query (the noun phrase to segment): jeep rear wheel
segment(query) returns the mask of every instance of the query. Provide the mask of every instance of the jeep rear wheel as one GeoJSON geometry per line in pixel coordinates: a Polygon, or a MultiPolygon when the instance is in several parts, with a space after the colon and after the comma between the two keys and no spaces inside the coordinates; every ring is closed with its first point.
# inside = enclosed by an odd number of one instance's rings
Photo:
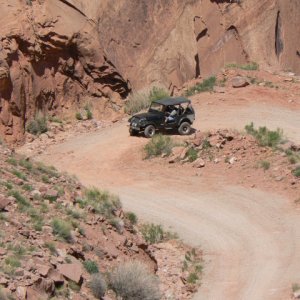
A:
{"type": "Polygon", "coordinates": [[[179,126],[178,131],[180,135],[188,135],[190,133],[191,129],[191,124],[187,122],[184,122],[179,126]]]}
{"type": "Polygon", "coordinates": [[[155,132],[155,127],[153,125],[149,125],[145,128],[144,133],[145,137],[150,138],[154,136],[155,132]]]}

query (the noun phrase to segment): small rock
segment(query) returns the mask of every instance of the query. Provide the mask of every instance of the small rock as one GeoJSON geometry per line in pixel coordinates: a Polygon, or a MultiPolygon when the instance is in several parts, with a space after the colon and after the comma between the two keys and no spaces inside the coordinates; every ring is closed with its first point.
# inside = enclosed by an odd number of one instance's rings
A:
{"type": "Polygon", "coordinates": [[[293,295],[295,299],[300,299],[300,290],[298,290],[294,292],[293,295]]]}
{"type": "Polygon", "coordinates": [[[239,76],[232,78],[232,87],[236,88],[247,87],[245,86],[249,85],[248,79],[245,77],[239,76]]]}
{"type": "Polygon", "coordinates": [[[205,162],[202,158],[198,158],[193,164],[193,167],[197,168],[201,168],[205,166],[205,162]]]}
{"type": "Polygon", "coordinates": [[[81,282],[82,278],[82,270],[81,265],[76,263],[71,263],[73,264],[64,264],[58,265],[58,268],[57,268],[60,274],[61,274],[66,278],[75,282],[78,284],[81,282]]]}
{"type": "Polygon", "coordinates": [[[231,157],[228,162],[231,164],[235,164],[233,163],[237,160],[236,157],[231,157]]]}
{"type": "Polygon", "coordinates": [[[27,292],[27,288],[26,287],[18,286],[16,290],[17,298],[20,300],[26,299],[27,292]]]}
{"type": "Polygon", "coordinates": [[[44,265],[36,265],[36,269],[39,274],[44,277],[47,277],[48,274],[52,268],[50,266],[44,265]]]}
{"type": "Polygon", "coordinates": [[[24,269],[20,268],[18,268],[16,269],[14,274],[16,275],[14,276],[20,277],[24,276],[24,269]]]}
{"type": "Polygon", "coordinates": [[[1,193],[0,195],[0,211],[3,210],[5,210],[7,206],[11,203],[11,199],[9,199],[3,195],[1,193]]]}

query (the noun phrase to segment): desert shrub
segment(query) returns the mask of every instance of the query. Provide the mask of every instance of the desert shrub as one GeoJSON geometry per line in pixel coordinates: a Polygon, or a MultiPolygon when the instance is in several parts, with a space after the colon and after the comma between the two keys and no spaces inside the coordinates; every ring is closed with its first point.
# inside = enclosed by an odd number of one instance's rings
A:
{"type": "Polygon", "coordinates": [[[83,120],[83,116],[82,116],[81,112],[76,112],[75,114],[75,118],[78,120],[83,120]]]}
{"type": "Polygon", "coordinates": [[[132,93],[128,98],[125,105],[125,112],[132,115],[140,111],[148,108],[153,101],[168,97],[170,96],[168,92],[165,89],[157,87],[153,87],[150,91],[143,91],[132,93]]]}
{"type": "Polygon", "coordinates": [[[165,231],[161,225],[157,225],[152,223],[146,223],[142,225],[141,224],[140,230],[142,234],[146,241],[150,244],[160,243],[160,242],[172,239],[174,239],[178,238],[177,234],[167,231],[165,231]]]}
{"type": "Polygon", "coordinates": [[[187,159],[188,157],[189,162],[191,162],[195,161],[198,157],[198,150],[194,148],[189,148],[186,154],[187,159]]]}
{"type": "Polygon", "coordinates": [[[134,225],[137,224],[138,220],[138,218],[136,214],[132,212],[128,212],[125,214],[126,218],[130,221],[130,223],[134,225]]]}
{"type": "Polygon", "coordinates": [[[227,64],[226,67],[229,68],[236,68],[244,70],[253,71],[255,70],[259,70],[259,64],[258,64],[255,62],[251,62],[249,63],[244,65],[240,65],[235,63],[227,64]]]}
{"type": "Polygon", "coordinates": [[[65,241],[70,242],[72,241],[72,234],[71,236],[72,225],[68,222],[61,219],[55,218],[54,220],[53,218],[51,225],[52,225],[53,233],[58,236],[65,240],[65,241]]]}
{"type": "Polygon", "coordinates": [[[69,208],[69,209],[66,210],[66,212],[67,214],[75,219],[80,219],[82,216],[80,212],[76,210],[73,210],[69,208]]]}
{"type": "Polygon", "coordinates": [[[170,155],[171,152],[174,145],[173,141],[172,140],[169,136],[165,136],[161,134],[158,134],[153,136],[149,142],[145,145],[144,149],[146,153],[146,158],[149,158],[159,156],[163,154],[170,155]]]}
{"type": "Polygon", "coordinates": [[[93,114],[91,110],[91,106],[88,104],[87,103],[84,107],[85,112],[86,116],[86,119],[91,120],[93,118],[93,114]]]}
{"type": "Polygon", "coordinates": [[[49,116],[48,119],[50,122],[62,124],[63,122],[61,119],[56,116],[49,116]]]}
{"type": "Polygon", "coordinates": [[[102,299],[102,296],[103,298],[105,294],[107,289],[107,285],[105,280],[102,275],[98,273],[99,274],[94,274],[91,278],[91,280],[89,284],[90,290],[91,288],[92,293],[96,299],[102,299]]]}
{"type": "Polygon", "coordinates": [[[34,135],[39,135],[48,131],[47,120],[44,116],[40,115],[37,115],[34,120],[32,120],[28,123],[26,127],[26,131],[34,135]]]}
{"type": "Polygon", "coordinates": [[[83,262],[83,265],[86,270],[89,274],[92,274],[99,273],[99,271],[98,266],[96,262],[89,260],[87,260],[83,262]]]}
{"type": "Polygon", "coordinates": [[[5,259],[5,264],[6,264],[14,268],[16,268],[21,267],[21,263],[19,259],[17,257],[13,256],[10,256],[5,259]]]}
{"type": "Polygon", "coordinates": [[[196,284],[198,280],[199,280],[203,270],[202,262],[202,258],[201,257],[194,248],[186,252],[184,260],[182,269],[183,271],[188,273],[187,282],[190,284],[196,284]]]}
{"type": "Polygon", "coordinates": [[[300,177],[300,166],[296,168],[295,168],[292,173],[293,173],[294,176],[299,177],[300,177]]]}
{"type": "Polygon", "coordinates": [[[245,129],[247,133],[255,137],[260,146],[264,146],[275,147],[279,145],[283,140],[283,133],[281,129],[276,129],[278,130],[274,131],[267,129],[267,127],[260,127],[257,129],[254,128],[254,125],[252,121],[250,124],[245,126],[245,129]]]}
{"type": "Polygon", "coordinates": [[[123,232],[124,228],[124,222],[119,218],[115,217],[115,218],[110,219],[110,223],[115,229],[116,227],[117,232],[121,234],[123,232]]]}
{"type": "Polygon", "coordinates": [[[21,159],[20,161],[19,159],[19,165],[25,168],[30,171],[31,169],[32,171],[33,165],[30,161],[25,159],[21,159]]]}
{"type": "Polygon", "coordinates": [[[110,275],[110,285],[112,290],[120,297],[125,300],[157,300],[161,299],[161,295],[159,289],[159,283],[158,278],[154,275],[150,273],[146,266],[142,263],[138,261],[130,261],[118,266],[110,275]]]}
{"type": "Polygon", "coordinates": [[[110,193],[106,191],[102,191],[94,187],[90,188],[85,191],[85,199],[81,200],[81,204],[83,207],[87,205],[91,205],[97,214],[100,214],[105,216],[110,219],[113,215],[115,210],[119,210],[122,206],[119,197],[110,193]]]}
{"type": "Polygon", "coordinates": [[[149,100],[151,104],[154,101],[169,97],[170,96],[169,92],[164,89],[165,88],[157,87],[153,87],[150,91],[149,96],[149,100]]]}
{"type": "Polygon", "coordinates": [[[13,157],[11,157],[9,158],[5,161],[14,166],[15,166],[19,165],[18,164],[17,160],[13,157]]]}
{"type": "Polygon", "coordinates": [[[263,161],[260,161],[259,166],[266,171],[267,170],[270,168],[270,162],[265,160],[261,160],[263,161]]]}
{"type": "Polygon", "coordinates": [[[135,92],[137,93],[132,93],[128,98],[125,105],[125,112],[128,114],[134,114],[149,107],[150,103],[149,97],[147,93],[143,92],[135,92]]]}
{"type": "Polygon", "coordinates": [[[32,191],[33,190],[33,186],[32,186],[28,184],[24,184],[22,187],[23,190],[28,191],[32,191]]]}
{"type": "Polygon", "coordinates": [[[296,283],[293,283],[292,286],[292,291],[295,292],[300,290],[300,284],[296,283]]]}
{"type": "Polygon", "coordinates": [[[18,192],[20,191],[15,190],[12,190],[9,192],[9,196],[13,196],[16,200],[17,204],[18,204],[19,208],[24,208],[28,207],[27,208],[31,206],[29,201],[22,195],[18,192]]]}
{"type": "Polygon", "coordinates": [[[41,173],[49,176],[52,177],[58,178],[60,175],[54,166],[47,166],[40,162],[39,162],[36,167],[37,170],[41,173]]]}
{"type": "Polygon", "coordinates": [[[13,174],[20,179],[23,179],[21,180],[27,181],[27,178],[25,174],[20,171],[16,169],[13,169],[11,173],[13,174]]]}
{"type": "Polygon", "coordinates": [[[49,248],[50,253],[53,255],[57,255],[57,252],[56,247],[54,243],[55,242],[45,242],[44,245],[48,250],[49,248]]]}
{"type": "Polygon", "coordinates": [[[215,76],[212,76],[206,79],[201,83],[199,83],[194,86],[190,88],[186,91],[186,95],[189,96],[199,93],[203,92],[212,91],[215,85],[217,80],[215,76]]]}

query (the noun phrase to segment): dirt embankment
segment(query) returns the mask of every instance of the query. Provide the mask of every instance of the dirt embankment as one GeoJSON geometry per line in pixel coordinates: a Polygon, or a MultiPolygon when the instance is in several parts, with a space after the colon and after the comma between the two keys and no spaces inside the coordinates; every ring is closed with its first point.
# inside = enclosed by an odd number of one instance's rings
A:
{"type": "MultiPolygon", "coordinates": [[[[129,261],[137,261],[143,264],[147,273],[159,275],[159,284],[154,278],[156,292],[161,294],[161,299],[168,299],[169,295],[177,299],[190,299],[197,289],[199,279],[188,279],[195,265],[202,262],[201,252],[190,248],[177,241],[169,241],[164,238],[162,243],[157,239],[149,244],[138,229],[135,215],[131,213],[131,218],[124,213],[118,197],[94,188],[87,189],[76,179],[64,173],[60,173],[54,168],[18,155],[0,144],[0,221],[1,225],[0,240],[0,290],[1,300],[10,296],[30,300],[55,298],[64,299],[97,299],[105,294],[107,299],[116,299],[116,294],[111,290],[107,290],[105,282],[110,280],[108,274],[129,261]],[[184,265],[186,254],[192,258],[184,265]]],[[[148,280],[142,283],[151,285],[148,280]]],[[[128,289],[133,292],[129,284],[128,289]]]]}

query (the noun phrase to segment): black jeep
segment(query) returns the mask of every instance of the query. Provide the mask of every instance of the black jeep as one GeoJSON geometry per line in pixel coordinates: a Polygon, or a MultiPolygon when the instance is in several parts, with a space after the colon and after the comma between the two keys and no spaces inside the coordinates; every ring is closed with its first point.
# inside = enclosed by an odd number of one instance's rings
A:
{"type": "Polygon", "coordinates": [[[153,136],[157,130],[161,131],[166,130],[178,130],[179,134],[186,135],[190,133],[192,124],[195,119],[195,113],[190,100],[183,97],[179,97],[175,98],[166,98],[154,101],[149,108],[148,112],[144,113],[137,114],[133,116],[129,119],[130,124],[129,128],[130,135],[136,135],[140,133],[144,133],[145,137],[149,138],[153,136]]]}

